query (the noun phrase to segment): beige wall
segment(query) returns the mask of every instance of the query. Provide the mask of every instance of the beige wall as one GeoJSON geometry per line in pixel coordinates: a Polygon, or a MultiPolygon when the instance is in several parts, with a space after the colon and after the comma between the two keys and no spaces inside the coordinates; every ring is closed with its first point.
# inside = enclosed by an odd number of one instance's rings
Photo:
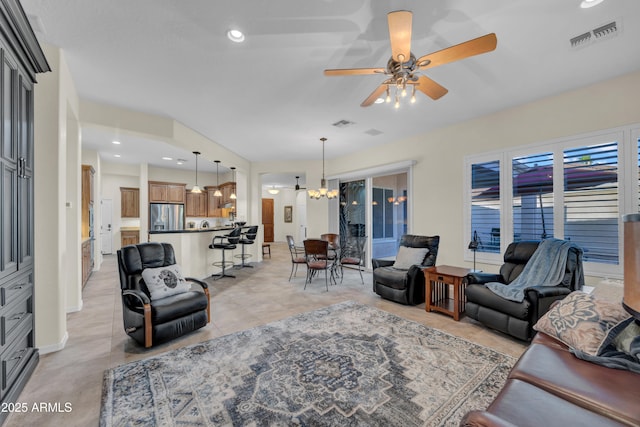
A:
{"type": "MultiPolygon", "coordinates": [[[[80,237],[76,236],[76,245],[67,246],[67,210],[76,217],[80,219],[78,198],[76,194],[66,194],[75,186],[67,184],[68,172],[68,168],[79,168],[80,155],[69,156],[67,152],[67,126],[73,126],[74,118],[79,117],[79,101],[63,53],[55,47],[42,45],[44,52],[53,71],[38,76],[38,83],[35,88],[34,102],[35,122],[34,130],[35,134],[35,171],[34,175],[35,207],[35,342],[43,353],[63,348],[67,338],[66,321],[67,301],[71,295],[78,295],[80,284],[78,274],[67,271],[67,260],[80,260],[80,237]],[[72,202],[70,208],[66,207],[66,200],[72,202]],[[68,165],[68,159],[77,163],[68,165]],[[68,117],[70,111],[74,117],[68,117]]],[[[75,299],[71,304],[81,304],[75,299]]],[[[77,269],[76,261],[70,261],[77,269]]],[[[71,143],[69,149],[75,149],[71,143]]],[[[73,130],[71,135],[78,132],[73,130]]]]}
{"type": "MultiPolygon", "coordinates": [[[[467,155],[551,140],[556,138],[624,125],[640,123],[640,71],[611,80],[577,90],[564,93],[459,124],[434,131],[421,136],[378,147],[330,161],[327,165],[328,174],[334,176],[354,170],[410,159],[415,159],[413,189],[413,230],[416,234],[441,235],[441,242],[438,257],[438,264],[472,265],[462,259],[467,242],[463,232],[463,158],[467,155]]],[[[480,266],[487,271],[496,271],[497,266],[480,266]]]]}

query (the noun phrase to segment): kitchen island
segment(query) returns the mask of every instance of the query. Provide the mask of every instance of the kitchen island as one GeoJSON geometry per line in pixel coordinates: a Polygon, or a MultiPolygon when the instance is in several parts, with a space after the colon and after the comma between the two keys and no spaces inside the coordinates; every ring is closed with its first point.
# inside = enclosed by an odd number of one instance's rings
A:
{"type": "MultiPolygon", "coordinates": [[[[220,272],[220,268],[211,264],[222,261],[222,250],[214,250],[209,248],[214,236],[227,235],[234,227],[215,227],[213,228],[202,228],[196,229],[149,231],[149,242],[155,242],[168,243],[172,244],[175,253],[176,263],[180,265],[185,276],[203,279],[212,275],[220,272]]],[[[226,256],[226,261],[233,261],[235,253],[240,255],[242,248],[239,243],[234,251],[227,251],[226,256]]]]}

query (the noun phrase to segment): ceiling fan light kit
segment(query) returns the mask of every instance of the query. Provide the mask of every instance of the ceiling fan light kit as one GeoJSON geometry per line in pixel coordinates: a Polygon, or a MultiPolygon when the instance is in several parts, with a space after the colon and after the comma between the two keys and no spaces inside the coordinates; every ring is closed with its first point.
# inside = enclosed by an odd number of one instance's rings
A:
{"type": "Polygon", "coordinates": [[[338,189],[328,190],[326,183],[324,162],[325,160],[324,149],[324,145],[327,139],[323,137],[319,139],[322,143],[322,176],[320,188],[316,190],[312,189],[308,190],[308,194],[311,199],[315,199],[317,200],[323,197],[330,199],[336,198],[338,194],[338,189]]]}
{"type": "Polygon", "coordinates": [[[423,56],[417,59],[411,51],[412,23],[412,11],[395,11],[388,13],[388,25],[392,55],[385,68],[325,69],[324,75],[332,76],[383,74],[389,76],[362,102],[361,107],[367,107],[375,103],[380,103],[379,98],[386,92],[385,102],[391,103],[391,89],[395,87],[395,97],[394,108],[400,108],[400,99],[407,96],[407,85],[412,86],[411,104],[416,102],[416,89],[435,100],[439,99],[446,94],[448,90],[420,72],[426,69],[453,62],[494,50],[497,45],[496,35],[492,33],[423,56]]]}

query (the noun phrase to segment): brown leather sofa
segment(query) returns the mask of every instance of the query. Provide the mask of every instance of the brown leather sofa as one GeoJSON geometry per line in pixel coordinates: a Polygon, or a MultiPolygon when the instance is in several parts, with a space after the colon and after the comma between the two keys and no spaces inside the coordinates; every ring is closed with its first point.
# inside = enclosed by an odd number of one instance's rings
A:
{"type": "Polygon", "coordinates": [[[640,426],[640,374],[605,367],[576,358],[563,343],[539,331],[511,371],[503,389],[485,411],[472,411],[466,414],[460,424],[465,427],[474,426],[562,427],[579,426],[640,426]]]}

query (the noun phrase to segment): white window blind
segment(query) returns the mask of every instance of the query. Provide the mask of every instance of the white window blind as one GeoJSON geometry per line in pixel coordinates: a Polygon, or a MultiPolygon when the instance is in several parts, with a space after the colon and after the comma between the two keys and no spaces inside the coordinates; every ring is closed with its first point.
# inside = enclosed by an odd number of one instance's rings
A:
{"type": "Polygon", "coordinates": [[[469,240],[470,242],[476,234],[478,238],[478,252],[487,252],[500,253],[500,237],[501,233],[500,224],[501,215],[500,206],[500,162],[497,160],[480,163],[475,163],[471,165],[471,225],[469,240]]]}
{"type": "Polygon", "coordinates": [[[554,235],[553,152],[542,153],[512,158],[512,173],[513,241],[530,240],[539,240],[555,236],[554,235]]]}
{"type": "Polygon", "coordinates": [[[565,150],[563,162],[564,190],[564,238],[576,242],[584,249],[584,261],[612,264],[618,264],[619,213],[618,167],[618,144],[616,140],[608,143],[579,147],[565,150]]]}

